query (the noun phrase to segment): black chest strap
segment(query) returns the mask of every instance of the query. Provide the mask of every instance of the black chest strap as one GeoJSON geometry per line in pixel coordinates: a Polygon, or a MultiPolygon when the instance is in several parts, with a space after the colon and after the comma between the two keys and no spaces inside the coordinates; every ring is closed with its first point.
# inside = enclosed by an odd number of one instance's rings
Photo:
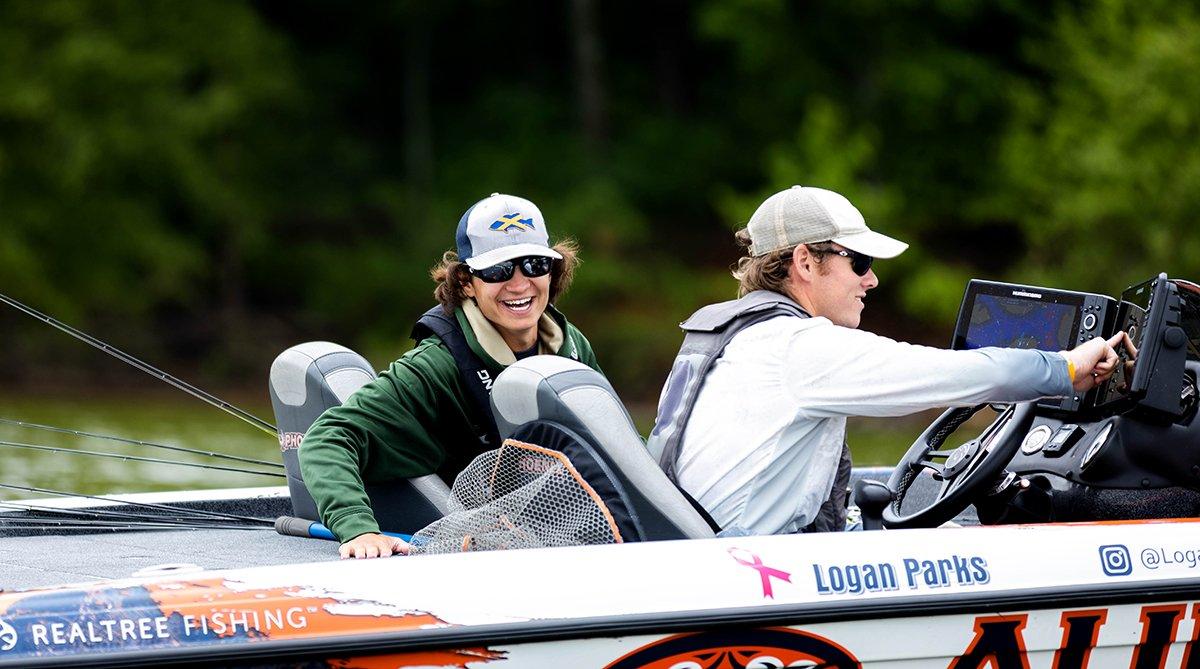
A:
{"type": "Polygon", "coordinates": [[[464,386],[479,412],[482,423],[471,427],[486,448],[497,448],[500,443],[498,431],[490,404],[490,395],[494,379],[484,363],[471,349],[456,317],[445,313],[441,306],[435,306],[421,316],[413,328],[411,338],[419,343],[430,336],[436,336],[447,346],[459,371],[464,386]]]}

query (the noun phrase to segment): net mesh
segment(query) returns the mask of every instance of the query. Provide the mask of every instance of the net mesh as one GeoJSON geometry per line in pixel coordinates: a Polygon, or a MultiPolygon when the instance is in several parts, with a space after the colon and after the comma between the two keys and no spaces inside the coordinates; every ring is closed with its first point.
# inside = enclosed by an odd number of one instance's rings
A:
{"type": "Polygon", "coordinates": [[[452,487],[447,515],[416,533],[411,543],[410,555],[609,543],[620,543],[622,539],[613,519],[604,503],[562,453],[508,438],[500,448],[480,454],[457,477],[452,487]]]}

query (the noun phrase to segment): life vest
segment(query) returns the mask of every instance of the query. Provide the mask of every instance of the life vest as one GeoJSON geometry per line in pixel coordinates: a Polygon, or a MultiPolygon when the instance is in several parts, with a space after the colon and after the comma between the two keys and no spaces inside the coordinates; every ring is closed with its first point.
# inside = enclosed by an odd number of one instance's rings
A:
{"type": "Polygon", "coordinates": [[[749,326],[775,318],[787,316],[809,318],[809,314],[792,299],[773,291],[760,290],[751,292],[739,299],[705,306],[679,325],[685,332],[685,337],[660,398],[656,422],[647,444],[650,451],[670,479],[677,482],[675,468],[687,423],[709,370],[735,336],[749,326]]]}
{"type": "Polygon", "coordinates": [[[483,424],[473,427],[484,448],[497,448],[501,443],[490,403],[490,396],[493,378],[485,363],[471,348],[456,317],[452,314],[448,316],[441,306],[435,306],[423,314],[414,325],[410,337],[418,343],[431,336],[437,336],[448,348],[458,369],[464,386],[483,419],[483,424]]]}
{"type": "MultiPolygon", "coordinates": [[[[699,310],[680,325],[685,332],[685,337],[660,398],[655,426],[647,442],[651,454],[669,478],[678,485],[676,466],[686,426],[708,372],[732,339],[743,330],[755,324],[779,317],[811,318],[809,314],[792,299],[775,292],[762,290],[752,292],[738,299],[707,306],[699,310]]],[[[846,487],[850,477],[850,457],[848,447],[843,444],[833,488],[812,523],[802,530],[806,532],[840,530],[845,524],[847,498],[846,487]]]]}

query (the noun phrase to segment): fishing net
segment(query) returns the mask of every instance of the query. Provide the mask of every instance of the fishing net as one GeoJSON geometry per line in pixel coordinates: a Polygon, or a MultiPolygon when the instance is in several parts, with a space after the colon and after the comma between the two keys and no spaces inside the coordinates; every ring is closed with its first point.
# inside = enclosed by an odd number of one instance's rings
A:
{"type": "Polygon", "coordinates": [[[622,540],[613,518],[601,499],[562,453],[508,438],[500,448],[480,454],[456,479],[452,487],[447,515],[416,533],[411,543],[410,555],[610,543],[618,543],[622,540]]]}

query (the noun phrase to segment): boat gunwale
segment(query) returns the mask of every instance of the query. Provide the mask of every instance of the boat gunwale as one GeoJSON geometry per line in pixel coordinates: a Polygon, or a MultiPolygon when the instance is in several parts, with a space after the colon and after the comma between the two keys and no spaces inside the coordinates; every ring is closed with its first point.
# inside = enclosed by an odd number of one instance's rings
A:
{"type": "Polygon", "coordinates": [[[1018,589],[1006,592],[970,592],[859,599],[854,601],[801,603],[566,619],[532,619],[528,621],[355,634],[180,647],[158,647],[141,650],[46,656],[27,656],[11,660],[0,659],[0,667],[125,667],[180,664],[211,663],[265,659],[276,661],[379,655],[583,639],[597,636],[614,637],[684,633],[746,627],[778,627],[812,624],[964,614],[1000,615],[1016,612],[1200,599],[1200,580],[1183,578],[1151,582],[1139,581],[1018,589]]]}

